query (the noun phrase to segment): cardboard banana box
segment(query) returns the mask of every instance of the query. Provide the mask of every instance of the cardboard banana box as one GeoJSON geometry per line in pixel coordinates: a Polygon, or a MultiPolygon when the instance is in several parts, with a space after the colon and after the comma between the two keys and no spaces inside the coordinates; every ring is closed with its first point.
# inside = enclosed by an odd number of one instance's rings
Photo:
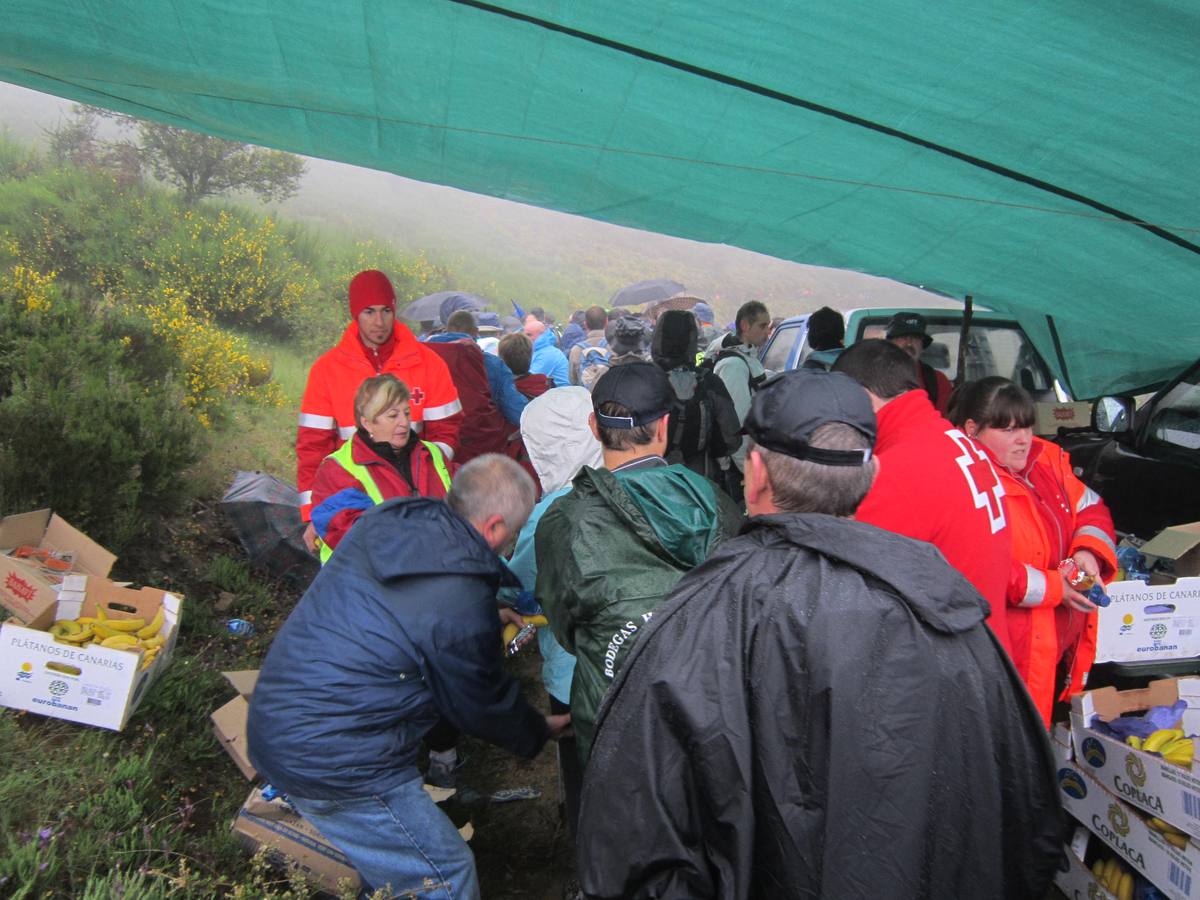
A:
{"type": "Polygon", "coordinates": [[[1062,766],[1056,775],[1063,804],[1068,812],[1117,853],[1136,874],[1149,881],[1173,900],[1196,900],[1200,895],[1200,849],[1192,842],[1181,848],[1172,845],[1161,831],[1151,827],[1142,813],[1109,792],[1096,781],[1075,766],[1062,766]]]}
{"type": "Polygon", "coordinates": [[[122,730],[154,682],[159,678],[173,656],[183,602],[181,597],[153,588],[131,589],[118,586],[100,577],[72,575],[59,592],[57,601],[28,625],[12,619],[0,626],[0,705],[118,731],[122,730]],[[59,642],[46,630],[57,620],[96,615],[99,607],[113,620],[141,618],[149,624],[162,611],[158,634],[163,640],[147,666],[148,654],[93,645],[85,646],[59,642]]]}
{"type": "Polygon", "coordinates": [[[1169,762],[1154,754],[1133,749],[1125,743],[1094,731],[1090,726],[1095,720],[1110,721],[1124,714],[1143,711],[1153,706],[1170,706],[1181,698],[1190,700],[1191,707],[1183,715],[1182,728],[1186,734],[1200,734],[1200,678],[1156,680],[1143,689],[1120,691],[1109,687],[1077,694],[1072,699],[1072,737],[1076,766],[1127,802],[1195,837],[1200,839],[1200,766],[1193,762],[1192,770],[1169,762]]]}

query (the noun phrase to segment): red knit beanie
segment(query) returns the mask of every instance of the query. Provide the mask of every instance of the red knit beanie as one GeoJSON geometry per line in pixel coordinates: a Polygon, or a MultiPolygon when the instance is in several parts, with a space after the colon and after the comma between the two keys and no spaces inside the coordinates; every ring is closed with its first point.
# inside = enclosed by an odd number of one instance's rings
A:
{"type": "Polygon", "coordinates": [[[355,319],[366,308],[381,305],[395,309],[395,293],[389,278],[380,270],[366,270],[355,275],[350,282],[348,292],[351,317],[355,319]]]}

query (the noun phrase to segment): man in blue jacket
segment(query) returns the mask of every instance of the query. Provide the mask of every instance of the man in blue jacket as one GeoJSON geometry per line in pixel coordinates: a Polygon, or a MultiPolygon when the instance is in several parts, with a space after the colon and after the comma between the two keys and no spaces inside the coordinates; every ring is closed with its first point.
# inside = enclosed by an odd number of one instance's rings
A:
{"type": "Polygon", "coordinates": [[[371,889],[386,888],[390,894],[446,898],[479,898],[473,855],[451,822],[427,796],[416,763],[422,738],[441,717],[459,729],[529,758],[566,727],[570,716],[543,716],[521,698],[517,683],[503,670],[496,590],[512,580],[496,551],[512,543],[526,520],[535,499],[534,485],[518,464],[505,457],[487,454],[460,469],[445,503],[424,498],[401,498],[375,507],[358,521],[279,631],[260,672],[248,718],[248,751],[257,769],[290,799],[300,813],[345,854],[371,889]]]}

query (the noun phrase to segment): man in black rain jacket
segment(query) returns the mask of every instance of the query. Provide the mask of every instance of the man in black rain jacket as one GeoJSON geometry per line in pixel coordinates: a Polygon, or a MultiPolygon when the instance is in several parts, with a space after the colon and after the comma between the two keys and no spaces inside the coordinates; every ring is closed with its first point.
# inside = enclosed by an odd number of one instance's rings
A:
{"type": "Polygon", "coordinates": [[[865,392],[841,373],[805,370],[780,375],[756,394],[745,429],[753,440],[746,467],[746,497],[752,518],[741,533],[678,583],[641,636],[602,706],[585,784],[579,835],[581,885],[589,898],[724,898],[1041,898],[1055,870],[1062,822],[1051,751],[1037,712],[999,644],[984,624],[987,603],[931,546],[851,520],[852,513],[873,480],[874,417],[865,392]]]}

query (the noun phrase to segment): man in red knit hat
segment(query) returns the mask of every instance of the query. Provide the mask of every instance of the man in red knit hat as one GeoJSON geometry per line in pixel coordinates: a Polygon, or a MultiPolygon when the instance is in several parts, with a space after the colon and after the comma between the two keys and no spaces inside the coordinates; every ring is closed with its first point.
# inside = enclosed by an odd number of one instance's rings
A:
{"type": "MultiPolygon", "coordinates": [[[[388,276],[376,269],[359,272],[350,282],[348,294],[351,321],[338,343],[311,366],[301,405],[296,442],[297,466],[297,488],[300,492],[302,519],[310,520],[312,480],[321,461],[352,435],[356,427],[353,406],[355,392],[365,379],[383,373],[393,374],[409,387],[412,426],[421,432],[421,439],[439,444],[448,459],[457,451],[462,408],[447,366],[436,353],[420,343],[406,326],[395,320],[395,293],[388,276]]],[[[311,525],[305,539],[312,544],[311,525]]]]}

